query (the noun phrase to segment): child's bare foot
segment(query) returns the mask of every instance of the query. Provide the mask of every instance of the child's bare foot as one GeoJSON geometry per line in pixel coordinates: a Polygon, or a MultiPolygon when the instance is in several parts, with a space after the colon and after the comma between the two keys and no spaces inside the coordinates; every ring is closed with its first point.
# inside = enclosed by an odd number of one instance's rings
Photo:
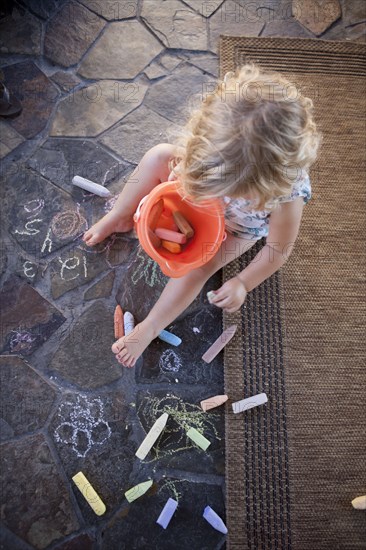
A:
{"type": "Polygon", "coordinates": [[[149,322],[145,320],[137,325],[131,333],[121,338],[112,345],[112,350],[116,355],[118,362],[127,367],[133,367],[139,357],[150,343],[156,337],[156,333],[153,327],[149,322]]]}
{"type": "Polygon", "coordinates": [[[113,210],[109,212],[88,230],[83,236],[83,241],[89,246],[93,246],[102,241],[111,234],[115,232],[127,232],[131,230],[134,225],[132,216],[126,216],[124,217],[113,212],[113,210]]]}

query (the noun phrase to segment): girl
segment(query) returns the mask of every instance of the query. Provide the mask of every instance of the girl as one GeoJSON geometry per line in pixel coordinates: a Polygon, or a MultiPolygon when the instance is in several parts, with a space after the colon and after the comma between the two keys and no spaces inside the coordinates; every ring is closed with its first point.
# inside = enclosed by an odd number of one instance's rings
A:
{"type": "Polygon", "coordinates": [[[142,197],[149,193],[154,186],[168,180],[178,180],[186,193],[196,201],[219,197],[224,201],[226,225],[228,236],[217,253],[204,265],[179,278],[170,279],[158,300],[146,318],[127,336],[121,338],[113,344],[112,349],[121,365],[132,367],[151,341],[167,326],[174,321],[197,296],[208,279],[226,264],[247,251],[259,239],[266,236],[266,244],[247,267],[216,290],[212,303],[229,313],[237,311],[243,304],[248,293],[280,268],[290,256],[299,230],[303,207],[311,196],[311,187],[307,171],[316,158],[321,139],[313,119],[313,104],[311,99],[302,96],[295,87],[279,73],[262,70],[258,65],[251,63],[243,66],[234,73],[228,73],[211,94],[201,100],[200,106],[193,111],[186,127],[174,145],[165,143],[155,146],[146,153],[124,187],[112,210],[85,233],[83,239],[89,247],[97,244],[113,232],[126,232],[133,228],[133,215],[142,197]]]}

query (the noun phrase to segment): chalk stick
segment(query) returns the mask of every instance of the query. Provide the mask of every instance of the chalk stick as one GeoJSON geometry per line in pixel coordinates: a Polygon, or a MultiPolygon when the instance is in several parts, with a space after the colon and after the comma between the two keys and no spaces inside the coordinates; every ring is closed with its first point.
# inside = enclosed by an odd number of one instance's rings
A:
{"type": "Polygon", "coordinates": [[[205,362],[210,363],[233,337],[237,329],[237,325],[232,325],[222,333],[219,337],[205,353],[202,358],[205,362]]]}
{"type": "Polygon", "coordinates": [[[171,498],[169,498],[166,503],[156,522],[157,523],[165,529],[166,529],[172,518],[177,508],[178,504],[178,502],[171,498]]]}
{"type": "Polygon", "coordinates": [[[175,346],[179,346],[182,342],[180,338],[173,334],[165,330],[163,330],[159,333],[158,338],[160,339],[171,345],[175,346]]]}
{"type": "Polygon", "coordinates": [[[115,339],[118,339],[124,336],[124,324],[123,313],[122,309],[120,305],[117,305],[115,309],[114,316],[114,335],[115,339]]]}
{"type": "Polygon", "coordinates": [[[366,508],[366,495],[362,496],[360,496],[353,499],[351,503],[353,507],[352,508],[365,510],[366,508]]]}
{"type": "Polygon", "coordinates": [[[180,211],[176,211],[174,212],[173,213],[173,217],[179,229],[187,238],[191,238],[194,234],[194,230],[180,211]]]}
{"type": "Polygon", "coordinates": [[[136,452],[135,455],[142,460],[146,457],[149,452],[164,429],[168,418],[168,413],[163,413],[156,421],[149,431],[136,452]]]}
{"type": "Polygon", "coordinates": [[[186,236],[182,233],[159,227],[158,226],[155,230],[155,234],[161,239],[180,244],[185,244],[187,240],[186,236]]]}
{"type": "Polygon", "coordinates": [[[204,450],[208,450],[206,449],[211,445],[210,441],[206,439],[203,435],[198,432],[195,428],[191,427],[186,433],[189,438],[193,441],[201,448],[204,450]]]}
{"type": "Polygon", "coordinates": [[[155,234],[156,233],[149,228],[148,229],[148,235],[152,244],[154,248],[159,248],[161,245],[161,239],[155,234]]]}
{"type": "Polygon", "coordinates": [[[236,414],[250,409],[263,404],[268,401],[267,395],[264,393],[262,393],[245,399],[232,403],[233,412],[236,414]]]}
{"type": "Polygon", "coordinates": [[[210,291],[208,292],[207,293],[207,297],[210,304],[212,303],[212,299],[215,297],[215,293],[214,291],[210,291]]]}
{"type": "Polygon", "coordinates": [[[165,200],[161,199],[155,203],[152,207],[149,215],[149,219],[148,224],[151,230],[155,230],[157,226],[160,217],[163,211],[164,207],[164,201],[165,200]]]}
{"type": "Polygon", "coordinates": [[[127,310],[124,314],[124,331],[126,336],[133,331],[134,327],[135,327],[135,323],[133,315],[129,312],[127,310]]]}
{"type": "Polygon", "coordinates": [[[225,403],[228,399],[228,395],[216,395],[200,402],[201,408],[205,411],[209,410],[216,407],[220,406],[225,403]]]}
{"type": "Polygon", "coordinates": [[[137,485],[125,492],[125,496],[128,501],[130,503],[144,495],[150,488],[153,484],[153,480],[148,480],[137,485]]]}
{"type": "Polygon", "coordinates": [[[72,477],[74,482],[88,503],[96,514],[96,515],[100,516],[104,514],[106,510],[106,507],[96,492],[83,473],[80,471],[72,477]]]}
{"type": "Polygon", "coordinates": [[[170,241],[162,240],[161,243],[162,246],[166,249],[175,254],[177,254],[181,252],[181,248],[180,244],[171,242],[170,241]]]}
{"type": "Polygon", "coordinates": [[[106,198],[111,196],[111,192],[106,188],[94,182],[79,176],[74,176],[72,180],[72,184],[97,195],[106,198]]]}
{"type": "Polygon", "coordinates": [[[228,534],[228,530],[222,519],[220,517],[210,506],[206,506],[204,510],[203,515],[204,519],[215,529],[220,532],[224,534],[228,534]]]}

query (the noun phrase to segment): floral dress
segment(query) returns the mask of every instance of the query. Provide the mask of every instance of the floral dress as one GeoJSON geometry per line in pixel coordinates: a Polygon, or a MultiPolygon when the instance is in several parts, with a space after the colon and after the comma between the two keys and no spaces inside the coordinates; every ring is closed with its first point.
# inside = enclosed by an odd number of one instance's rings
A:
{"type": "MultiPolygon", "coordinates": [[[[235,236],[244,238],[250,240],[259,240],[263,237],[267,237],[269,232],[269,220],[271,212],[268,210],[259,211],[252,208],[253,201],[247,199],[224,197],[225,211],[225,219],[227,231],[235,236]]],[[[305,204],[311,199],[311,186],[309,176],[303,169],[301,176],[295,182],[291,194],[280,198],[278,202],[289,202],[294,200],[299,196],[303,197],[305,204]]]]}

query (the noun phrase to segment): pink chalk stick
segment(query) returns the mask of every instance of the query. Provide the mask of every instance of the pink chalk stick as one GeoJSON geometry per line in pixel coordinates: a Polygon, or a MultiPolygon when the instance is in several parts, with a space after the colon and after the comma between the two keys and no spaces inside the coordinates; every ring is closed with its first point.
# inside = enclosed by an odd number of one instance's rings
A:
{"type": "Polygon", "coordinates": [[[205,362],[210,363],[233,337],[237,329],[237,325],[232,325],[221,334],[220,336],[205,353],[202,358],[205,362]]]}
{"type": "Polygon", "coordinates": [[[155,229],[155,234],[161,239],[169,241],[180,244],[185,244],[187,240],[186,236],[184,234],[159,227],[155,229]]]}
{"type": "Polygon", "coordinates": [[[219,406],[223,404],[228,400],[228,396],[226,395],[217,395],[212,397],[211,397],[200,402],[201,408],[205,411],[206,411],[219,406]]]}

